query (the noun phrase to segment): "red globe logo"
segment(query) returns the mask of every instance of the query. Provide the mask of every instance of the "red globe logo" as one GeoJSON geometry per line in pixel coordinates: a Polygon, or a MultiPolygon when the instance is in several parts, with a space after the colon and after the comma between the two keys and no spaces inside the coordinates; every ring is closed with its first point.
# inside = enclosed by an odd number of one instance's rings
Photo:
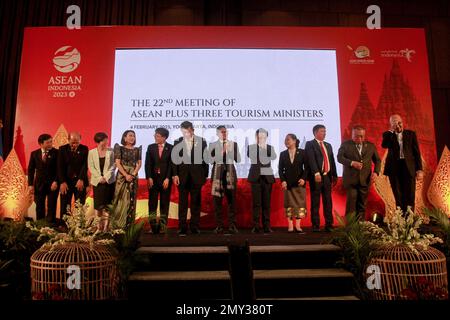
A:
{"type": "Polygon", "coordinates": [[[81,56],[78,50],[71,46],[65,46],[58,49],[55,53],[53,58],[53,62],[55,69],[63,73],[68,73],[73,71],[78,68],[81,60],[81,56]]]}

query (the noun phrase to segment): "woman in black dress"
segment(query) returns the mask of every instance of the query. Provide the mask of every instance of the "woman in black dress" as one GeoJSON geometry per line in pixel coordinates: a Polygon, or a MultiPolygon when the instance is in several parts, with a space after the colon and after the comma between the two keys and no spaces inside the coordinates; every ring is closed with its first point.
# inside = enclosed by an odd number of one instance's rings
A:
{"type": "Polygon", "coordinates": [[[296,220],[295,227],[296,232],[302,232],[301,225],[301,219],[306,218],[306,190],[307,172],[306,168],[307,164],[305,151],[299,148],[299,141],[294,134],[288,134],[285,139],[286,150],[280,153],[279,164],[279,176],[282,183],[282,187],[284,194],[284,204],[286,216],[288,220],[288,232],[294,232],[294,219],[296,220]]]}
{"type": "Polygon", "coordinates": [[[114,196],[113,203],[115,210],[112,222],[115,227],[126,229],[130,224],[134,223],[137,203],[136,199],[138,187],[138,173],[142,163],[141,159],[142,151],[142,146],[134,147],[136,143],[136,136],[134,130],[127,130],[122,134],[121,145],[116,143],[114,147],[114,159],[118,170],[114,196]]]}

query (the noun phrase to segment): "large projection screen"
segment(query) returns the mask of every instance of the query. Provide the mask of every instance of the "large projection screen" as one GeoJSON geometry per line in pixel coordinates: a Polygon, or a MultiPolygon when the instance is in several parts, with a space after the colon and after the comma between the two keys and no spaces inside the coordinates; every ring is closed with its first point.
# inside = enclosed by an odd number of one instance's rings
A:
{"type": "MultiPolygon", "coordinates": [[[[227,125],[230,139],[238,143],[243,160],[237,167],[238,177],[246,177],[250,162],[245,156],[246,146],[255,142],[255,132],[259,127],[269,131],[269,142],[278,152],[284,149],[284,139],[287,133],[295,133],[302,144],[312,136],[312,127],[317,124],[327,124],[327,141],[337,147],[341,140],[338,83],[336,61],[336,52],[332,50],[244,49],[118,49],[115,55],[112,131],[112,141],[120,141],[122,133],[129,128],[136,131],[137,145],[146,146],[154,142],[153,134],[156,127],[164,127],[170,130],[169,143],[180,136],[180,122],[187,120],[193,122],[196,134],[202,136],[209,142],[217,141],[216,126],[227,125]]],[[[142,168],[139,176],[145,175],[142,168]]]]}

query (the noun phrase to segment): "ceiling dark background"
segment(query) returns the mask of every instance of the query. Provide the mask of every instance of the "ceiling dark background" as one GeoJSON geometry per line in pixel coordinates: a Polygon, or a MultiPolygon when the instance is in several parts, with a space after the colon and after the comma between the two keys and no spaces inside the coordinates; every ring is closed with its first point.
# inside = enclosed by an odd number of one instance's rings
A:
{"type": "Polygon", "coordinates": [[[190,0],[186,1],[168,0],[5,0],[0,2],[0,20],[2,24],[0,43],[0,117],[4,123],[3,136],[4,154],[8,154],[13,144],[15,111],[24,26],[64,26],[67,18],[66,9],[69,5],[76,4],[80,6],[82,13],[82,25],[213,25],[224,26],[228,25],[261,26],[347,26],[365,27],[367,18],[366,9],[371,4],[380,5],[382,17],[382,27],[416,27],[425,28],[428,53],[438,155],[442,152],[444,145],[450,146],[450,3],[446,0],[382,0],[370,1],[348,0],[217,0],[190,0]]]}

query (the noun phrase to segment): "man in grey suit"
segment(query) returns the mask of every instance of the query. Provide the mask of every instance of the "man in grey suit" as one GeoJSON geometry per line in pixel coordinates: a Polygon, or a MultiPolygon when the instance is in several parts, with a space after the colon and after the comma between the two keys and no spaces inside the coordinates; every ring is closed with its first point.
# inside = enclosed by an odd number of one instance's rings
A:
{"type": "Polygon", "coordinates": [[[344,187],[347,191],[346,210],[346,214],[352,213],[356,213],[360,218],[364,219],[368,192],[372,181],[379,175],[381,167],[381,161],[374,144],[365,140],[365,136],[366,132],[364,127],[358,125],[352,128],[352,139],[343,142],[340,147],[337,156],[338,162],[343,165],[343,183],[344,187]],[[375,165],[372,173],[372,163],[375,165]]]}

